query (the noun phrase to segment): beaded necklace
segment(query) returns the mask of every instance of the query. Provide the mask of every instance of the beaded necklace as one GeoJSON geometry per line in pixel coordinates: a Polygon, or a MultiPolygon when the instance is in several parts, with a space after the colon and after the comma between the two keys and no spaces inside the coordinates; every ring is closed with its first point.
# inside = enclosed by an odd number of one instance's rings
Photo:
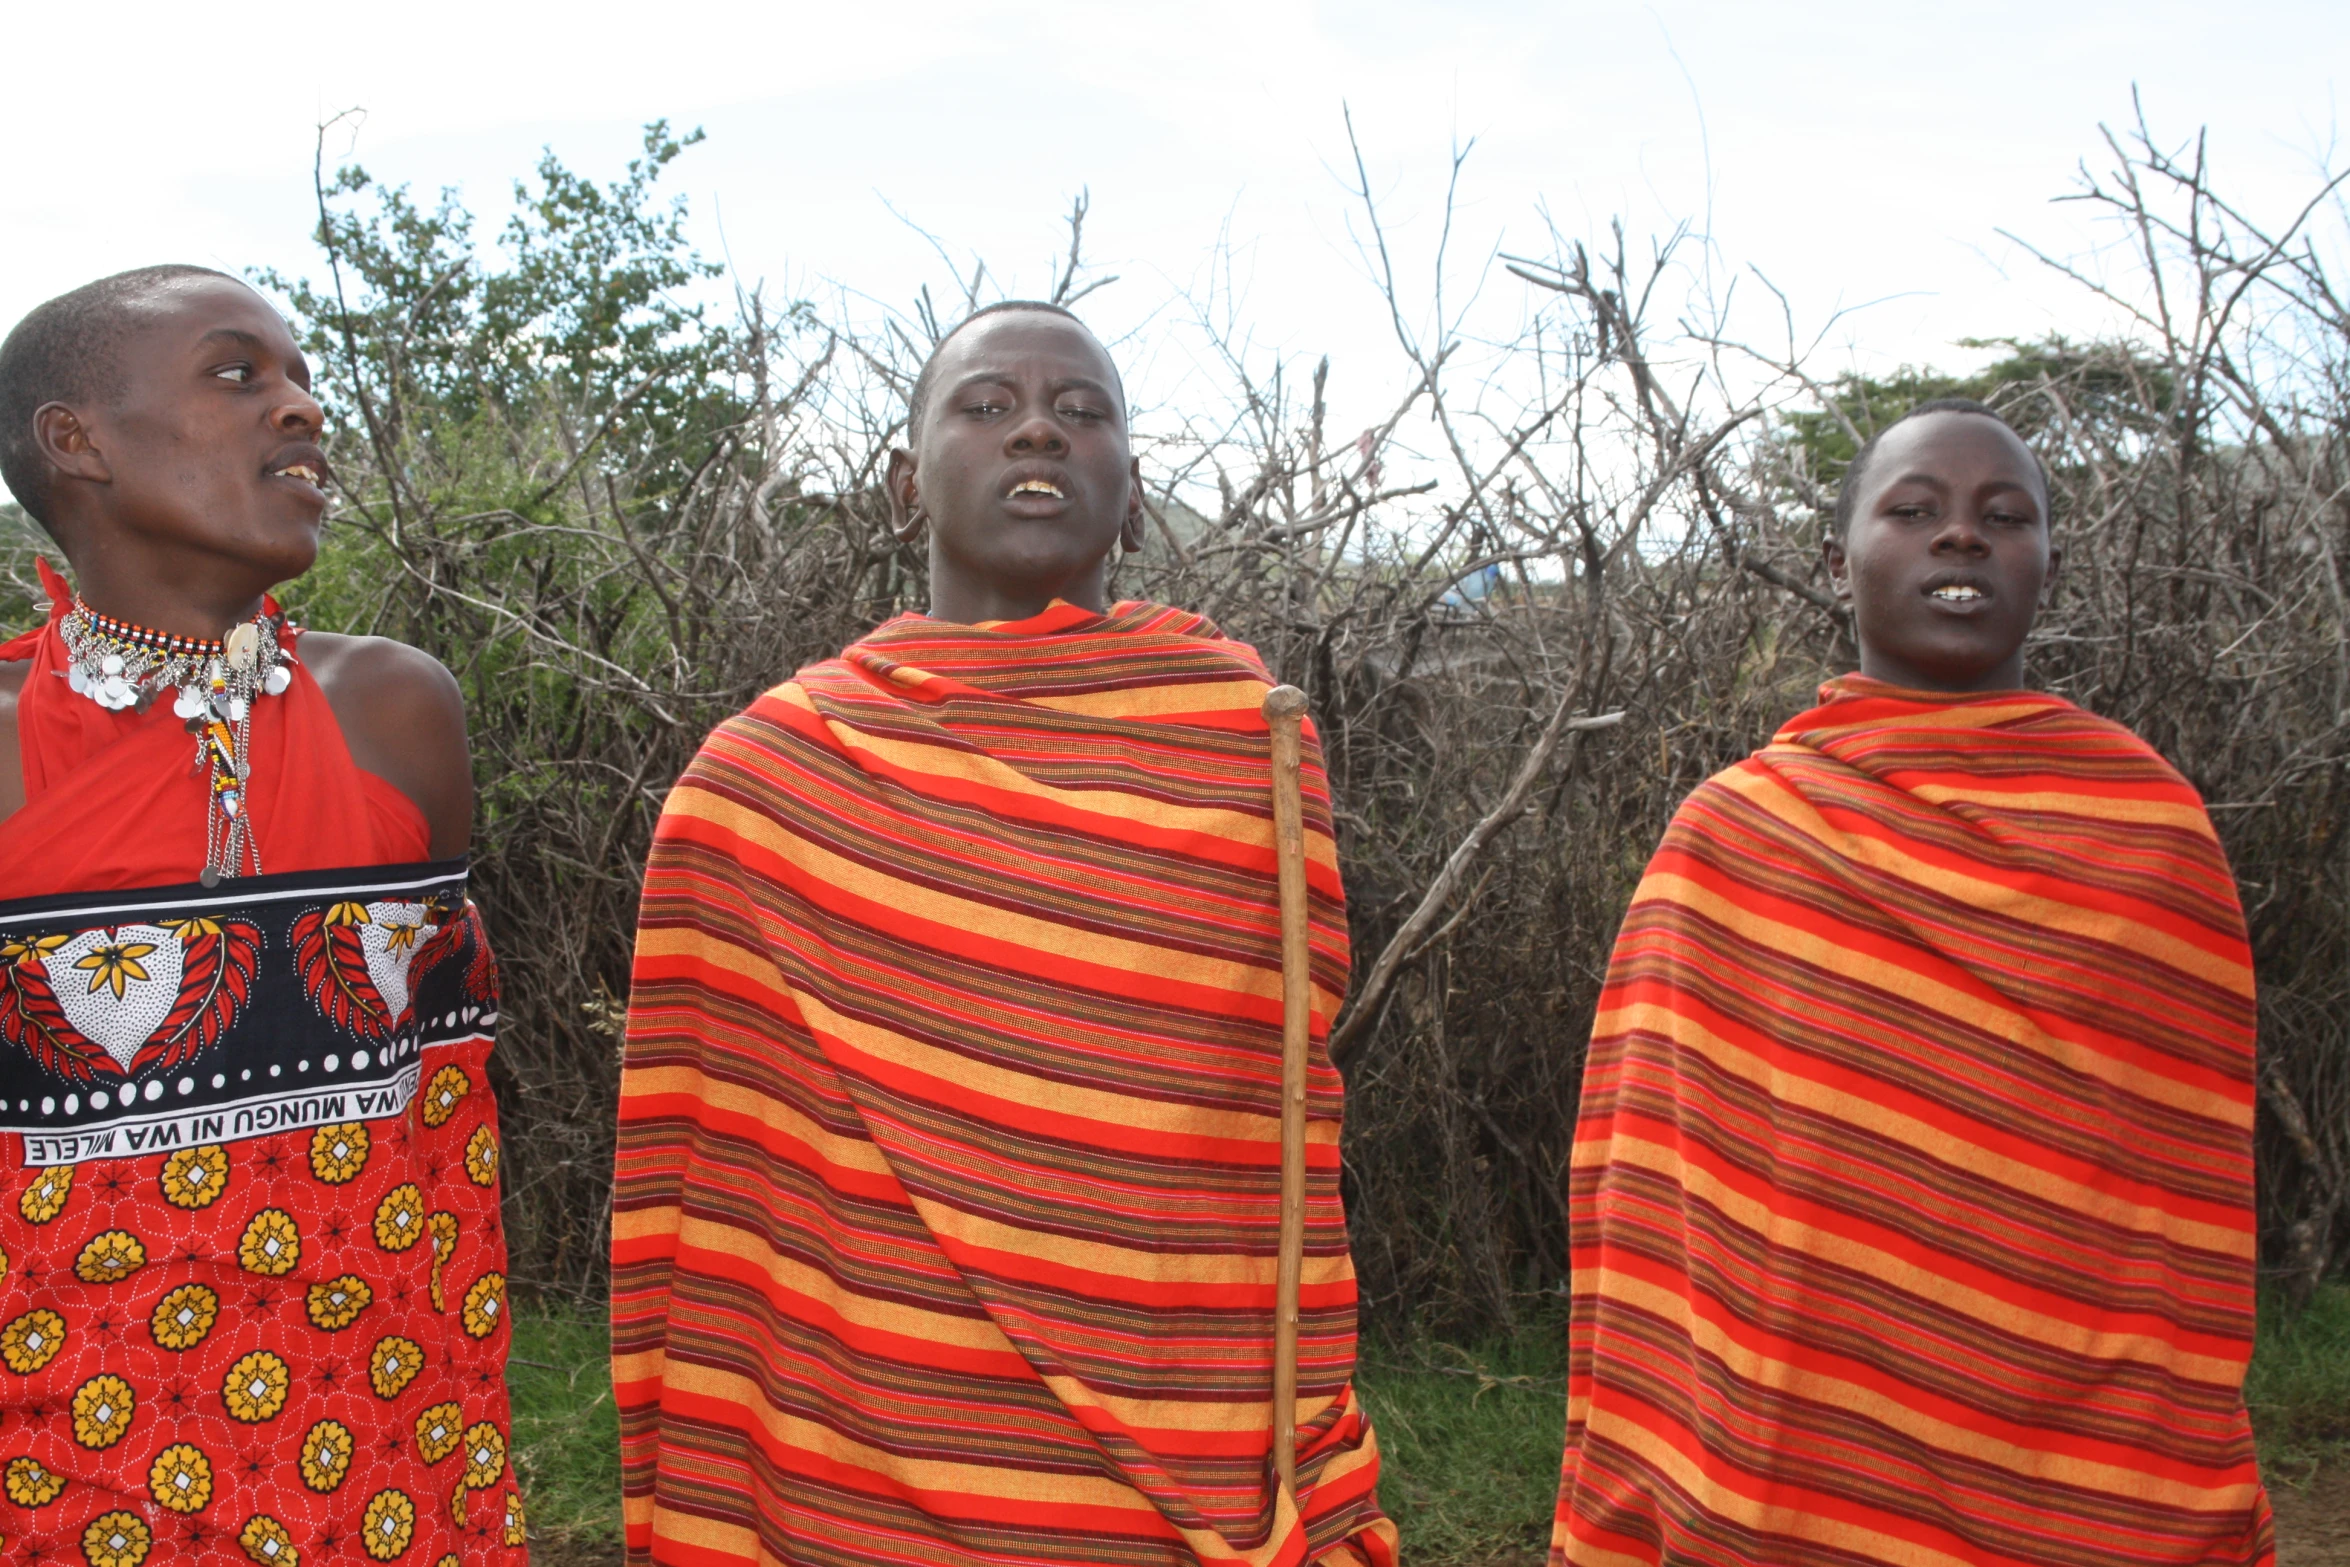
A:
{"type": "Polygon", "coordinates": [[[282,694],[291,683],[291,656],[279,644],[284,617],[266,612],[231,628],[222,639],[193,638],[157,632],[95,612],[78,594],[57,626],[68,656],[66,676],[71,689],[110,710],[146,710],[166,688],[178,688],[173,710],[197,741],[191,770],[208,774],[205,861],[199,878],[208,888],[227,878],[262,871],[249,817],[249,735],[252,704],[262,696],[282,694]]]}

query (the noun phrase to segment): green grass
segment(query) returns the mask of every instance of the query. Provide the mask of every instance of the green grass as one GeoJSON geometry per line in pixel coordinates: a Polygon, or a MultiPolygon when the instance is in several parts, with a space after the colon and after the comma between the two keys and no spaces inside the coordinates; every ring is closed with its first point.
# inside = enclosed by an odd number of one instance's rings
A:
{"type": "Polygon", "coordinates": [[[2254,1356],[2245,1382],[2244,1396],[2253,1418],[2264,1471],[2273,1482],[2305,1483],[2320,1466],[2350,1462],[2350,1281],[2322,1287],[2303,1310],[2294,1313],[2275,1297],[2263,1301],[2254,1356]]]}
{"type": "MultiPolygon", "coordinates": [[[[1464,1567],[1538,1558],[1548,1533],[1563,1435],[1563,1324],[1538,1321],[1516,1338],[1465,1348],[1433,1341],[1366,1342],[1357,1382],[1384,1449],[1381,1498],[1402,1532],[1407,1559],[1419,1567],[1464,1567]]],[[[534,1535],[549,1540],[616,1540],[619,1536],[615,1409],[610,1395],[606,1332],[602,1318],[542,1311],[517,1314],[508,1380],[512,1397],[515,1465],[528,1499],[534,1535]]],[[[2265,1304],[2245,1393],[2271,1483],[2302,1484],[2323,1465],[2350,1463],[2350,1284],[2335,1284],[2296,1314],[2275,1300],[2265,1304]]]]}
{"type": "Polygon", "coordinates": [[[1516,1337],[1466,1349],[1436,1341],[1365,1342],[1356,1381],[1382,1447],[1380,1500],[1401,1531],[1404,1559],[1420,1567],[1539,1558],[1549,1534],[1564,1437],[1564,1324],[1542,1321],[1516,1337]]]}
{"type": "Polygon", "coordinates": [[[618,1415],[611,1395],[607,1324],[603,1316],[541,1309],[516,1313],[507,1376],[511,1405],[513,1463],[526,1500],[533,1537],[544,1540],[619,1540],[618,1415]]]}

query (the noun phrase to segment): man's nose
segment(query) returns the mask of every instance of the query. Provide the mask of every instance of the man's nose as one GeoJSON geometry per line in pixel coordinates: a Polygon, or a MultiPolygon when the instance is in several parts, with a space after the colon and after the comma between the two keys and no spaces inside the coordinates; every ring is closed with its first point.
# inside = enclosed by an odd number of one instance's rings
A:
{"type": "Polygon", "coordinates": [[[314,439],[322,433],[325,421],[324,409],[306,390],[290,386],[286,396],[271,412],[273,426],[285,433],[314,439]]]}
{"type": "Polygon", "coordinates": [[[1980,519],[1961,506],[1947,513],[1933,543],[1936,553],[1947,552],[1981,555],[1988,553],[1988,540],[1980,519]]]}
{"type": "Polygon", "coordinates": [[[1067,437],[1055,421],[1041,411],[1026,416],[1015,422],[1007,438],[1007,450],[1024,454],[1039,452],[1055,455],[1065,454],[1068,449],[1067,437]]]}

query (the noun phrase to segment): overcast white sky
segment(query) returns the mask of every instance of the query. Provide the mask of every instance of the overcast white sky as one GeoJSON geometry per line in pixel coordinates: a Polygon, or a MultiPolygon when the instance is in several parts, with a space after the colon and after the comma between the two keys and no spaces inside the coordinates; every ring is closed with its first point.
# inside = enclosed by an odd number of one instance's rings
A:
{"type": "Polygon", "coordinates": [[[1458,245],[1471,265],[1497,245],[1541,248],[1544,213],[1576,235],[1623,214],[1638,232],[1697,221],[1730,266],[1756,266],[1789,292],[1806,326],[1875,299],[1837,328],[1831,358],[1962,364],[1954,338],[2084,326],[2083,303],[1994,232],[2009,227],[2061,251],[2090,243],[2075,208],[2050,206],[2139,85],[2156,127],[2181,140],[2208,125],[2225,184],[2258,212],[2296,205],[2333,148],[2350,21],[2342,0],[1780,4],[1661,0],[1654,4],[1256,0],[1006,7],[975,3],[570,5],[414,0],[397,7],[320,6],[285,15],[200,6],[10,7],[0,115],[0,327],[47,296],[105,272],[164,259],[312,271],[310,171],[315,124],[340,109],[364,108],[364,125],[335,144],[387,180],[453,186],[493,218],[543,146],[602,178],[617,174],[652,116],[710,133],[675,171],[705,247],[778,293],[843,285],[896,304],[943,270],[890,207],[1040,289],[1070,194],[1091,187],[1093,257],[1125,279],[1087,306],[1114,332],[1196,279],[1221,234],[1232,236],[1258,342],[1367,368],[1384,326],[1348,238],[1341,105],[1350,105],[1405,252],[1427,254],[1451,143],[1474,136],[1458,245]]]}

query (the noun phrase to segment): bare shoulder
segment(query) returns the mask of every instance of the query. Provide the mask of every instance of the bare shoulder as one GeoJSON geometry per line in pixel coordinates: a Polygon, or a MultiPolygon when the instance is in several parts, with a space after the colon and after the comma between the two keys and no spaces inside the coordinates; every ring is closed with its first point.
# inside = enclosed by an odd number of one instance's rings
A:
{"type": "Polygon", "coordinates": [[[440,661],[420,649],[385,638],[305,631],[297,646],[297,656],[320,684],[357,764],[393,784],[420,808],[431,827],[432,851],[439,858],[462,852],[470,842],[472,786],[462,693],[454,677],[440,661]]]}
{"type": "Polygon", "coordinates": [[[462,716],[462,696],[454,677],[438,659],[420,649],[385,637],[304,631],[298,640],[297,655],[334,702],[345,696],[361,696],[365,701],[406,701],[448,706],[462,716]]]}

